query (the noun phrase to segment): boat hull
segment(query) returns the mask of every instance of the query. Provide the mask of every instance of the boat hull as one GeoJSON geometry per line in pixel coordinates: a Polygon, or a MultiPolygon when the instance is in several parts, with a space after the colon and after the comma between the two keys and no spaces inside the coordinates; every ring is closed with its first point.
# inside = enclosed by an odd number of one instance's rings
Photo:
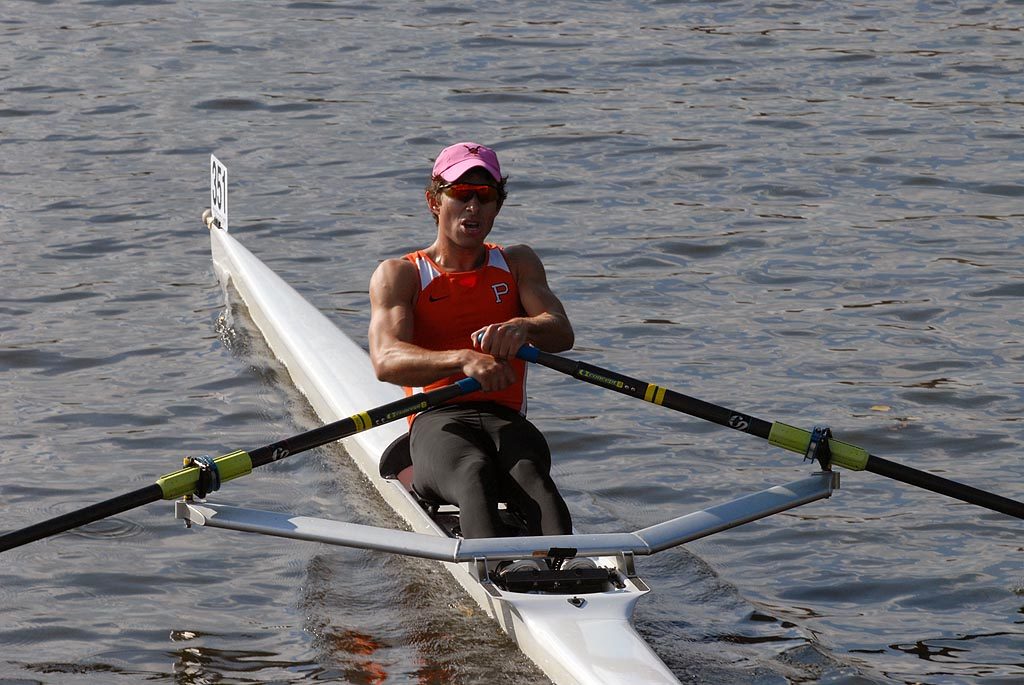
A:
{"type": "MultiPolygon", "coordinates": [[[[678,683],[677,679],[633,628],[631,621],[636,602],[650,590],[631,573],[619,573],[620,588],[573,596],[508,592],[480,577],[481,564],[440,562],[473,598],[556,684],[630,683],[678,683]]],[[[211,228],[213,262],[221,280],[234,286],[276,357],[285,365],[294,381],[323,422],[332,422],[403,397],[400,388],[376,380],[367,353],[226,231],[211,228]]],[[[406,421],[397,421],[344,439],[345,449],[384,499],[416,532],[447,537],[446,533],[398,480],[384,479],[379,474],[379,460],[387,446],[406,431],[406,421]]],[[[601,558],[601,565],[626,570],[623,558],[601,558]]]]}

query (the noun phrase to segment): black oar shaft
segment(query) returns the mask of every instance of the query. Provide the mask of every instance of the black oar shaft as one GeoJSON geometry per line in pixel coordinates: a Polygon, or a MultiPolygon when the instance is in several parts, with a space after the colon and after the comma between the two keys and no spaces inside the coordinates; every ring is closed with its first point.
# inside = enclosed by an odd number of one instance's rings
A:
{"type": "Polygon", "coordinates": [[[870,454],[865,469],[867,471],[986,508],[1011,516],[1024,519],[1024,503],[909,467],[870,454]]]}
{"type": "Polygon", "coordinates": [[[23,545],[105,518],[160,500],[164,493],[158,484],[152,484],[145,487],[99,503],[0,536],[0,552],[23,545]]]}
{"type": "Polygon", "coordinates": [[[347,436],[415,414],[427,408],[440,405],[458,396],[478,389],[479,385],[475,380],[465,379],[456,383],[427,392],[403,398],[370,410],[253,450],[248,453],[252,462],[253,468],[336,441],[347,436]]]}
{"type": "MultiPolygon", "coordinates": [[[[480,389],[477,381],[467,378],[448,386],[406,397],[326,425],[247,452],[236,451],[214,459],[219,468],[222,482],[248,474],[254,468],[336,441],[362,431],[409,416],[430,407],[436,406],[456,397],[480,389]]],[[[193,465],[161,477],[152,485],[0,536],[0,554],[4,551],[163,499],[173,499],[195,492],[200,478],[200,469],[193,465]]]]}
{"type": "Polygon", "coordinates": [[[580,380],[709,421],[720,425],[768,439],[772,423],[717,405],[586,363],[569,359],[530,347],[528,352],[520,352],[523,358],[561,372],[580,380]]]}
{"type": "MultiPolygon", "coordinates": [[[[778,422],[769,422],[602,368],[525,346],[517,353],[520,358],[547,367],[583,381],[769,440],[773,444],[798,453],[806,453],[812,433],[778,422]]],[[[864,470],[1018,518],[1024,519],[1024,503],[1010,499],[871,455],[862,448],[833,439],[829,441],[833,463],[846,468],[864,470]]]]}

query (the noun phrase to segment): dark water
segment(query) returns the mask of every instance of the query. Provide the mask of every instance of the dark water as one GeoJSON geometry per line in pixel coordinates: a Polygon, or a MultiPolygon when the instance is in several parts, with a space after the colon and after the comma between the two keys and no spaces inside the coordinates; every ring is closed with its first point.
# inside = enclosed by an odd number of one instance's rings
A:
{"type": "MultiPolygon", "coordinates": [[[[840,437],[893,460],[1022,500],[1024,121],[1024,2],[516,2],[507,4],[298,2],[4,2],[0,10],[0,474],[4,528],[20,527],[149,483],[188,455],[255,447],[314,425],[315,418],[239,310],[228,318],[199,216],[208,203],[207,156],[213,151],[230,167],[232,232],[360,341],[366,340],[368,275],[379,260],[429,243],[432,228],[420,195],[432,155],[454,139],[493,143],[513,179],[495,239],[534,245],[575,321],[580,358],[769,419],[806,427],[827,421],[840,437]]],[[[165,502],[0,555],[0,683],[530,682],[539,674],[438,568],[428,563],[178,526],[165,502]]],[[[868,474],[843,472],[843,487],[832,499],[639,562],[655,593],[638,608],[638,628],[683,681],[725,683],[1007,683],[1024,681],[1024,530],[1018,521],[868,474]]],[[[581,530],[630,530],[807,473],[799,458],[753,438],[539,371],[531,375],[533,415],[556,450],[556,472],[581,530]]],[[[217,500],[388,526],[398,524],[336,447],[274,465],[224,488],[217,500]]]]}

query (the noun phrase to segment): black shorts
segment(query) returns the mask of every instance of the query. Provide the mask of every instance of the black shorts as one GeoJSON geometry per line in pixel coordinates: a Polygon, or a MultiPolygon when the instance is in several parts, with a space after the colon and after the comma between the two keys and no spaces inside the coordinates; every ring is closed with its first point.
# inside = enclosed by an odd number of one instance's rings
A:
{"type": "Polygon", "coordinates": [[[501,405],[483,402],[450,404],[417,415],[410,432],[410,451],[414,468],[413,484],[417,492],[426,499],[459,506],[462,532],[465,537],[495,537],[509,534],[497,514],[498,502],[510,503],[524,516],[530,534],[571,534],[571,519],[567,507],[550,476],[551,456],[546,440],[537,428],[517,412],[501,405]]]}

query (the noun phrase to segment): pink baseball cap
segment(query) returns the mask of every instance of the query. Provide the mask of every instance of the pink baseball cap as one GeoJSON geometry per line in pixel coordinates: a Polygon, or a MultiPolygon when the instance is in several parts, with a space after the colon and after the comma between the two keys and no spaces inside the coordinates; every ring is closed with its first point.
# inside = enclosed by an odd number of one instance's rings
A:
{"type": "Polygon", "coordinates": [[[447,182],[453,182],[469,170],[478,167],[484,168],[497,181],[501,181],[501,171],[496,153],[488,147],[472,142],[460,142],[444,148],[438,156],[434,164],[432,174],[435,177],[439,176],[447,182]]]}

